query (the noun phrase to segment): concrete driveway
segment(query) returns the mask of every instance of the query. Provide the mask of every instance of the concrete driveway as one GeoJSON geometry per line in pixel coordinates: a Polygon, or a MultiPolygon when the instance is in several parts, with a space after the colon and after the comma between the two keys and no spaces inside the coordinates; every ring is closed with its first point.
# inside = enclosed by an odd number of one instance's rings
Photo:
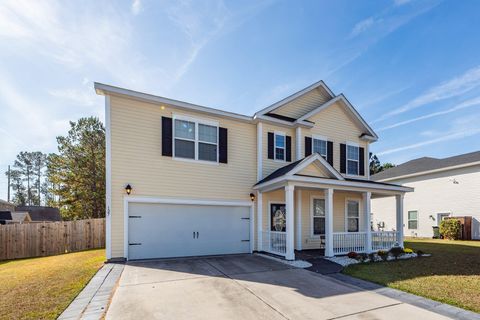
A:
{"type": "Polygon", "coordinates": [[[106,319],[277,319],[420,319],[448,319],[441,315],[368,291],[341,282],[306,270],[294,268],[267,258],[253,255],[235,255],[204,258],[130,262],[126,265],[106,315],[106,319]]]}

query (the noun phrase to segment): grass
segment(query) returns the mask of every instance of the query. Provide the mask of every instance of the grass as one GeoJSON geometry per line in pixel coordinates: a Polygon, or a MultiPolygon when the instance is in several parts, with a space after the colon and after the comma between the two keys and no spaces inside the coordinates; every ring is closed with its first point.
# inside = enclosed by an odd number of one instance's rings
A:
{"type": "Polygon", "coordinates": [[[416,259],[352,265],[345,269],[344,273],[366,280],[459,307],[476,312],[480,312],[480,241],[452,241],[427,239],[429,240],[411,240],[405,241],[405,247],[411,248],[415,250],[421,250],[426,253],[431,253],[432,257],[424,257],[416,259]]]}
{"type": "Polygon", "coordinates": [[[105,250],[92,250],[55,256],[6,261],[0,262],[0,319],[56,319],[61,312],[65,309],[84,287],[102,265],[105,259],[105,250]]]}

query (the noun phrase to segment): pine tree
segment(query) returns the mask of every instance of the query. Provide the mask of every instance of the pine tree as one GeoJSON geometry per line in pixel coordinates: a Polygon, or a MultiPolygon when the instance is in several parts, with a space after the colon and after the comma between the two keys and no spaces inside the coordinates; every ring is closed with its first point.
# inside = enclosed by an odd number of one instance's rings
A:
{"type": "Polygon", "coordinates": [[[58,148],[58,154],[49,154],[48,159],[48,179],[52,186],[49,191],[58,198],[58,204],[65,219],[76,219],[105,217],[105,131],[103,125],[97,117],[80,118],[77,122],[70,122],[70,129],[67,136],[57,136],[58,148]]]}

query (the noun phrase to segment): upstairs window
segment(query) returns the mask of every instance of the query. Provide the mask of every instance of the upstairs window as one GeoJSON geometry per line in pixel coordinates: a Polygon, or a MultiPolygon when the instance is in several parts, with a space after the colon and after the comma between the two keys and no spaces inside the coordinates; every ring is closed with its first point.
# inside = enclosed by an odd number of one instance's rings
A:
{"type": "Polygon", "coordinates": [[[275,140],[274,144],[275,148],[275,160],[278,160],[285,161],[285,134],[279,133],[275,133],[275,140]]]}
{"type": "Polygon", "coordinates": [[[174,122],[174,157],[179,158],[216,162],[218,161],[218,126],[212,125],[189,119],[177,118],[174,122]]]}
{"type": "Polygon", "coordinates": [[[313,137],[312,142],[312,153],[316,153],[315,152],[319,154],[325,159],[327,159],[327,139],[322,137],[313,137]]]}
{"type": "Polygon", "coordinates": [[[347,174],[350,175],[359,175],[359,147],[354,145],[347,145],[347,174]]]}

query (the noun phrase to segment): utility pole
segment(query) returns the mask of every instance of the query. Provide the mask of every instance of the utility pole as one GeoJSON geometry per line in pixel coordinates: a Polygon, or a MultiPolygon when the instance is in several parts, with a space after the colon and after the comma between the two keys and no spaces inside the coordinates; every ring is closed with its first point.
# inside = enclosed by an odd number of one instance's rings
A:
{"type": "Polygon", "coordinates": [[[10,165],[8,165],[8,182],[7,191],[8,189],[7,194],[7,202],[10,202],[10,165]]]}

